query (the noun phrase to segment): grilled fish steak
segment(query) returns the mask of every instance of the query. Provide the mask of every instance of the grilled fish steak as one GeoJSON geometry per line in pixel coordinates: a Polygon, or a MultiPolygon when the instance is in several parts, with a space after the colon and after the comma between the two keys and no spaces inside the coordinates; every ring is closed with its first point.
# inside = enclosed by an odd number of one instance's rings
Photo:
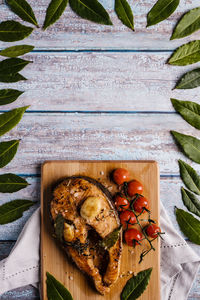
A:
{"type": "Polygon", "coordinates": [[[103,295],[110,290],[110,286],[117,280],[119,275],[122,247],[122,233],[120,232],[119,237],[112,246],[108,249],[103,248],[100,242],[120,226],[118,215],[112,203],[112,198],[108,190],[101,184],[92,178],[79,176],[79,177],[72,176],[63,181],[54,189],[53,196],[50,205],[50,211],[52,220],[55,228],[58,215],[63,218],[62,246],[66,252],[72,259],[80,270],[88,275],[93,281],[97,291],[103,295]]]}

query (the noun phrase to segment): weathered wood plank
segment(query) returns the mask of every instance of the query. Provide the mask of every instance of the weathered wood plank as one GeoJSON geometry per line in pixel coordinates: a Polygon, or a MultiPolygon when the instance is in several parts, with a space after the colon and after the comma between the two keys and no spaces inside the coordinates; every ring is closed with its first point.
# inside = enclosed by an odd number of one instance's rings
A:
{"type": "Polygon", "coordinates": [[[199,289],[200,285],[200,272],[199,272],[196,277],[195,281],[188,297],[188,300],[199,300],[200,298],[200,293],[199,289]]]}
{"type": "MultiPolygon", "coordinates": [[[[178,168],[177,159],[181,158],[186,159],[178,150],[171,136],[169,131],[173,129],[198,137],[199,132],[184,121],[176,114],[89,114],[51,113],[47,114],[39,113],[26,113],[18,126],[4,136],[4,140],[18,138],[22,139],[19,149],[16,156],[13,161],[0,172],[13,172],[27,174],[34,174],[39,172],[40,164],[46,160],[61,159],[118,159],[131,160],[146,159],[155,160],[159,161],[161,174],[178,174],[178,168]]],[[[196,164],[192,165],[200,170],[196,164]]]]}
{"type": "MultiPolygon", "coordinates": [[[[68,7],[63,15],[57,23],[44,32],[42,29],[36,29],[30,38],[26,39],[26,42],[33,44],[40,49],[44,49],[48,48],[55,49],[122,49],[172,49],[184,42],[183,40],[169,41],[172,30],[177,21],[183,13],[192,8],[199,6],[199,0],[181,0],[177,11],[168,20],[150,28],[146,28],[146,16],[148,12],[154,4],[154,0],[135,2],[130,1],[135,17],[135,31],[134,33],[123,25],[121,23],[117,18],[113,10],[114,4],[114,0],[103,0],[101,1],[108,10],[112,19],[114,26],[105,26],[92,23],[77,17],[68,7]]],[[[45,11],[49,2],[48,0],[41,0],[38,6],[38,1],[30,0],[32,6],[38,19],[40,25],[42,25],[45,15],[45,11]]],[[[0,20],[14,19],[19,20],[5,5],[1,4],[0,15],[0,20]]],[[[185,39],[185,41],[197,38],[199,38],[199,33],[197,33],[192,36],[185,39]]],[[[6,43],[1,43],[1,48],[7,45],[6,43]]]]}
{"type": "MultiPolygon", "coordinates": [[[[38,201],[38,205],[30,209],[29,211],[25,212],[22,218],[12,223],[6,225],[0,226],[0,240],[16,240],[24,225],[27,220],[33,212],[39,205],[39,198],[40,178],[31,178],[31,177],[27,179],[31,185],[27,188],[18,192],[13,196],[8,195],[10,194],[0,195],[0,203],[4,203],[10,200],[20,198],[25,198],[32,199],[38,201]]],[[[161,194],[160,198],[170,217],[174,225],[180,234],[181,234],[174,216],[174,207],[175,205],[180,208],[184,208],[181,198],[180,188],[182,184],[181,180],[178,178],[161,178],[161,194]]],[[[0,252],[0,258],[4,254],[0,252]]]]}
{"type": "Polygon", "coordinates": [[[24,286],[26,287],[22,287],[15,290],[10,291],[6,293],[1,296],[0,295],[0,300],[14,300],[18,299],[23,300],[40,300],[39,293],[39,291],[35,288],[32,286],[24,286]]]}
{"type": "Polygon", "coordinates": [[[9,254],[11,250],[15,243],[13,240],[13,242],[9,241],[5,242],[4,240],[4,242],[0,242],[0,260],[1,260],[7,257],[9,254]]]}
{"type": "MultiPolygon", "coordinates": [[[[0,109],[7,109],[16,107],[16,104],[31,104],[31,110],[42,111],[40,110],[57,111],[100,111],[174,111],[170,101],[170,97],[199,101],[199,88],[192,90],[172,90],[178,78],[185,72],[194,68],[194,66],[189,66],[184,68],[165,65],[170,53],[100,53],[92,52],[90,53],[39,53],[31,55],[26,55],[26,58],[35,62],[28,65],[22,73],[30,80],[13,84],[12,88],[16,88],[27,91],[17,101],[0,109]]],[[[4,84],[0,83],[0,88],[10,87],[10,84],[4,84]]]]}

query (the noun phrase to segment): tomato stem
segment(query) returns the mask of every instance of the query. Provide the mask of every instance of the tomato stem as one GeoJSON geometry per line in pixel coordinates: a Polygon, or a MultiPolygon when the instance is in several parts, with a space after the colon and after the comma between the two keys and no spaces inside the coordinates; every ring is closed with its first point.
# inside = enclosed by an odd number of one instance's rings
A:
{"type": "MultiPolygon", "coordinates": [[[[155,251],[155,249],[152,243],[155,240],[159,237],[161,237],[159,233],[157,235],[154,239],[150,240],[147,235],[145,230],[147,225],[146,225],[143,227],[140,222],[139,217],[146,211],[148,214],[148,220],[146,220],[150,223],[156,223],[150,218],[151,212],[149,210],[144,207],[143,206],[142,212],[137,215],[133,208],[131,206],[130,212],[131,210],[134,214],[136,218],[137,223],[136,223],[140,228],[144,236],[145,237],[141,240],[147,240],[150,246],[150,248],[149,249],[142,252],[140,256],[140,260],[139,263],[141,263],[146,255],[152,250],[155,251]]],[[[134,247],[136,244],[134,240],[133,245],[134,247]]],[[[137,241],[137,243],[141,245],[142,244],[137,241]]]]}

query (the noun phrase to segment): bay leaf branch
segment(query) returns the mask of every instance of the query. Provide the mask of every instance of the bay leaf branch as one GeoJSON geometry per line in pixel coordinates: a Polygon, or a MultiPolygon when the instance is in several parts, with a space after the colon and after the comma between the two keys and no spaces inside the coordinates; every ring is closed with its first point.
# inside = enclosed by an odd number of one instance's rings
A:
{"type": "Polygon", "coordinates": [[[172,65],[183,66],[192,64],[196,63],[200,61],[200,40],[197,40],[190,42],[181,46],[175,50],[168,61],[168,63],[172,65]]]}
{"type": "Polygon", "coordinates": [[[176,9],[179,4],[180,0],[158,0],[149,12],[147,16],[147,27],[154,25],[168,18],[176,9]]]}
{"type": "Polygon", "coordinates": [[[197,103],[189,101],[183,101],[175,99],[171,99],[172,104],[174,108],[183,118],[183,119],[187,122],[192,126],[198,129],[200,129],[200,105],[197,103]]]}
{"type": "Polygon", "coordinates": [[[64,11],[67,6],[68,2],[68,0],[51,0],[51,1],[47,9],[45,19],[43,26],[44,31],[47,27],[48,27],[53,24],[60,18],[64,11]]]}
{"type": "Polygon", "coordinates": [[[0,117],[0,136],[1,136],[12,129],[13,128],[18,124],[22,117],[24,113],[29,106],[27,106],[23,107],[17,108],[1,114],[0,117]]]}
{"type": "Polygon", "coordinates": [[[175,131],[171,131],[171,133],[173,136],[177,144],[180,148],[185,154],[187,156],[192,160],[197,163],[200,163],[200,140],[192,136],[186,135],[180,133],[175,131]]]}
{"type": "Polygon", "coordinates": [[[24,93],[25,92],[14,89],[4,89],[0,90],[0,106],[2,105],[6,105],[11,103],[18,99],[18,97],[24,93]]]}
{"type": "Polygon", "coordinates": [[[135,276],[134,276],[128,280],[122,291],[120,300],[130,300],[139,298],[143,293],[147,287],[149,282],[152,271],[152,268],[150,268],[140,272],[135,276]]]}
{"type": "Polygon", "coordinates": [[[18,140],[10,140],[12,141],[1,142],[0,145],[0,168],[2,168],[8,164],[14,157],[17,151],[19,144],[20,141],[18,140]]]}
{"type": "Polygon", "coordinates": [[[108,25],[112,25],[112,23],[108,14],[104,7],[96,0],[69,0],[70,6],[73,11],[78,15],[83,18],[100,24],[108,25]]]}
{"type": "Polygon", "coordinates": [[[187,190],[182,187],[181,190],[182,195],[182,199],[184,204],[190,212],[194,213],[195,214],[199,217],[200,217],[200,202],[194,194],[187,190]]]}
{"type": "Polygon", "coordinates": [[[52,275],[48,272],[46,274],[47,278],[46,282],[47,288],[47,294],[48,300],[73,300],[71,293],[66,289],[64,285],[60,282],[52,275]]]}
{"type": "Polygon", "coordinates": [[[198,68],[184,74],[179,80],[174,89],[192,89],[200,86],[200,68],[198,68]]]}
{"type": "Polygon", "coordinates": [[[38,27],[38,24],[34,13],[32,8],[29,3],[25,0],[6,0],[7,5],[10,7],[11,11],[12,11],[23,20],[32,24],[38,27]]]}
{"type": "Polygon", "coordinates": [[[2,225],[10,223],[22,217],[23,213],[24,212],[28,210],[29,208],[35,204],[35,202],[28,200],[21,199],[17,199],[4,204],[0,206],[0,224],[2,225]]]}
{"type": "Polygon", "coordinates": [[[191,10],[184,14],[178,22],[175,28],[171,37],[171,40],[175,39],[179,39],[187,36],[190,35],[196,31],[200,29],[200,7],[198,7],[191,10]]]}
{"type": "Polygon", "coordinates": [[[188,239],[192,242],[196,244],[200,245],[200,221],[194,217],[193,216],[193,215],[181,209],[175,207],[175,212],[177,221],[181,230],[188,239]]]}
{"type": "Polygon", "coordinates": [[[6,42],[12,42],[22,40],[27,37],[32,33],[33,29],[32,27],[28,27],[23,25],[18,22],[11,20],[7,21],[4,21],[0,23],[0,40],[6,42]]]}
{"type": "Polygon", "coordinates": [[[197,173],[190,165],[185,162],[181,160],[179,160],[178,163],[179,163],[180,173],[181,178],[187,188],[191,191],[198,195],[200,195],[200,177],[197,173]]]}
{"type": "Polygon", "coordinates": [[[134,19],[133,14],[131,8],[129,4],[126,0],[115,0],[115,11],[118,17],[124,25],[125,25],[129,28],[133,30],[134,30],[134,19]]]}
{"type": "Polygon", "coordinates": [[[12,58],[20,56],[30,52],[34,49],[34,46],[30,45],[15,45],[17,46],[12,46],[7,48],[0,51],[0,54],[1,56],[10,57],[12,58]]]}
{"type": "Polygon", "coordinates": [[[4,174],[0,175],[0,193],[13,193],[18,191],[22,189],[27,187],[29,185],[27,181],[21,177],[11,173],[6,173],[8,174],[4,174]]]}

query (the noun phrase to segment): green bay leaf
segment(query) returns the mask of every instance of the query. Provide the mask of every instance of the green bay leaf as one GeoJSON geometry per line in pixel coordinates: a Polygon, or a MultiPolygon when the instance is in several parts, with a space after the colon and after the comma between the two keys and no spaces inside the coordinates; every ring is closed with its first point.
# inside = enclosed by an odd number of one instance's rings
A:
{"type": "Polygon", "coordinates": [[[140,272],[135,276],[134,276],[128,280],[125,286],[122,291],[120,300],[134,300],[140,297],[143,293],[147,287],[149,282],[152,270],[152,268],[150,268],[140,272]]]}
{"type": "Polygon", "coordinates": [[[190,212],[194,213],[195,214],[199,217],[200,217],[200,202],[194,194],[187,190],[182,187],[181,190],[182,195],[182,199],[184,204],[190,212]]]}
{"type": "Polygon", "coordinates": [[[28,22],[36,26],[38,26],[38,24],[34,13],[31,7],[27,1],[25,0],[6,0],[6,2],[12,11],[17,15],[23,20],[28,22]]]}
{"type": "Polygon", "coordinates": [[[17,199],[4,204],[0,206],[0,223],[1,225],[10,223],[22,217],[23,213],[24,212],[29,209],[29,208],[35,204],[35,202],[28,200],[21,199],[17,199]]]}
{"type": "Polygon", "coordinates": [[[0,23],[0,40],[6,42],[12,42],[22,40],[28,36],[32,33],[33,29],[32,27],[28,27],[23,25],[18,22],[11,20],[9,21],[4,21],[0,23]]]}
{"type": "Polygon", "coordinates": [[[120,227],[116,229],[105,237],[104,239],[99,242],[99,245],[107,250],[108,249],[109,249],[114,246],[118,239],[119,239],[121,230],[121,227],[120,227]]]}
{"type": "Polygon", "coordinates": [[[180,133],[175,131],[170,131],[181,150],[192,160],[197,163],[200,163],[200,140],[192,136],[186,135],[180,133]]]}
{"type": "Polygon", "coordinates": [[[22,117],[24,113],[29,106],[27,106],[23,107],[17,108],[1,114],[0,117],[0,136],[1,136],[12,129],[13,128],[18,124],[22,117]]]}
{"type": "Polygon", "coordinates": [[[51,1],[47,9],[46,14],[45,20],[43,26],[44,31],[47,27],[48,27],[53,24],[60,18],[64,11],[68,3],[68,0],[51,0],[51,1]]]}
{"type": "Polygon", "coordinates": [[[131,8],[129,4],[126,0],[115,0],[115,11],[118,17],[124,25],[125,25],[131,29],[134,30],[134,19],[133,14],[131,8]]]}
{"type": "Polygon", "coordinates": [[[8,164],[14,157],[17,151],[19,144],[19,140],[10,140],[12,141],[2,142],[0,144],[0,168],[2,168],[8,164]]]}
{"type": "Polygon", "coordinates": [[[169,64],[174,65],[183,66],[191,64],[193,64],[200,61],[200,40],[197,40],[193,41],[183,45],[176,49],[168,61],[169,64]]]}
{"type": "Polygon", "coordinates": [[[175,89],[192,89],[197,87],[200,86],[200,68],[198,68],[184,74],[179,80],[175,87],[175,89]]]}
{"type": "Polygon", "coordinates": [[[24,67],[30,63],[32,62],[19,58],[7,58],[9,59],[5,59],[1,61],[0,62],[0,75],[2,76],[4,75],[15,74],[22,70],[24,67]]]}
{"type": "Polygon", "coordinates": [[[3,56],[7,57],[11,57],[11,58],[20,56],[25,54],[28,53],[34,49],[34,46],[28,45],[19,45],[15,46],[12,46],[2,50],[1,52],[0,50],[0,55],[3,56]]]}
{"type": "Polygon", "coordinates": [[[27,187],[28,186],[28,182],[24,179],[21,177],[11,173],[7,173],[7,174],[0,175],[0,193],[11,193],[16,192],[22,189],[27,187]]]}
{"type": "Polygon", "coordinates": [[[63,214],[58,214],[55,220],[54,227],[55,234],[57,239],[61,242],[63,241],[63,240],[64,224],[65,220],[63,216],[61,215],[63,214]]]}
{"type": "Polygon", "coordinates": [[[47,288],[47,294],[48,300],[73,300],[71,293],[53,276],[48,272],[46,274],[47,278],[46,282],[47,288]]]}
{"type": "Polygon", "coordinates": [[[175,212],[177,221],[181,230],[190,241],[196,244],[200,245],[200,221],[197,219],[193,217],[193,215],[181,209],[176,208],[175,212]]]}
{"type": "Polygon", "coordinates": [[[5,75],[0,73],[0,82],[9,83],[13,83],[18,82],[23,80],[27,80],[24,76],[19,73],[13,74],[7,74],[5,75]]]}
{"type": "Polygon", "coordinates": [[[74,12],[78,15],[83,18],[100,24],[111,25],[112,25],[112,23],[108,14],[102,5],[96,0],[69,0],[70,6],[74,12]]]}
{"type": "Polygon", "coordinates": [[[178,23],[175,28],[171,37],[171,40],[176,39],[182,38],[187,36],[191,34],[200,29],[200,7],[198,7],[191,10],[185,14],[183,16],[178,23]]]}
{"type": "Polygon", "coordinates": [[[183,161],[181,160],[179,160],[178,163],[179,163],[180,173],[181,178],[187,188],[191,191],[197,194],[198,195],[200,195],[200,177],[194,169],[189,165],[183,161]]]}
{"type": "Polygon", "coordinates": [[[180,0],[158,0],[156,3],[149,12],[147,16],[147,27],[154,25],[168,18],[176,9],[179,4],[180,0]]]}
{"type": "Polygon", "coordinates": [[[183,118],[186,121],[192,126],[198,129],[200,129],[200,105],[197,103],[189,101],[183,101],[175,99],[171,99],[172,104],[175,109],[183,118]]]}
{"type": "Polygon", "coordinates": [[[0,106],[2,105],[6,105],[11,103],[15,101],[18,97],[24,93],[25,92],[13,89],[4,89],[0,90],[0,106]]]}

